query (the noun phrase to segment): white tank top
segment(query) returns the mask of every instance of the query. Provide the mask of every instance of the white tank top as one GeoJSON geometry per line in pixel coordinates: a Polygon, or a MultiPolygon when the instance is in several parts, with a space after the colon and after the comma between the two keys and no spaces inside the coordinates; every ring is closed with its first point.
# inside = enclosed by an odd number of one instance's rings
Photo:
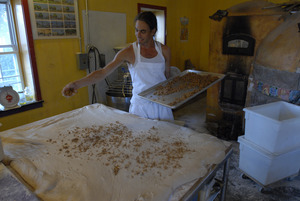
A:
{"type": "Polygon", "coordinates": [[[132,43],[135,56],[135,62],[133,65],[131,64],[128,65],[131,76],[133,88],[132,93],[133,95],[131,99],[131,103],[134,103],[142,98],[138,97],[138,95],[141,92],[165,80],[166,80],[165,73],[165,61],[164,57],[162,53],[161,45],[159,42],[155,42],[155,47],[158,54],[155,57],[151,58],[144,58],[140,53],[140,47],[136,42],[132,43]]]}

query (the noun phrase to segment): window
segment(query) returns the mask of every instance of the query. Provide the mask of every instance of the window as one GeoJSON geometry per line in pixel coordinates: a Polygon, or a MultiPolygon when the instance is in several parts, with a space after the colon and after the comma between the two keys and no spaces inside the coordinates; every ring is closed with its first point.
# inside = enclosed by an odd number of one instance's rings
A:
{"type": "Polygon", "coordinates": [[[34,101],[29,103],[20,104],[22,107],[0,111],[0,117],[9,115],[41,107],[43,102],[40,89],[37,67],[35,57],[35,52],[31,28],[28,4],[27,0],[0,0],[0,88],[4,86],[12,86],[15,91],[22,93],[25,87],[29,87],[33,94],[34,101]]]}
{"type": "Polygon", "coordinates": [[[0,1],[0,17],[1,15],[0,22],[0,87],[8,86],[12,86],[15,91],[19,92],[23,91],[24,87],[21,68],[20,63],[19,50],[17,41],[16,37],[16,33],[13,19],[11,6],[9,0],[5,1],[0,1]]]}

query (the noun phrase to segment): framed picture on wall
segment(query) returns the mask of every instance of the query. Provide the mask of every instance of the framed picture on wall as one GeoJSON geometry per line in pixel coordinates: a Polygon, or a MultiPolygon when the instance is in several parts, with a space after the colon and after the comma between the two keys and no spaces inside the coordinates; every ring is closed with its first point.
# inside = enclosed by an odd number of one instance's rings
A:
{"type": "Polygon", "coordinates": [[[35,39],[44,39],[67,38],[78,38],[80,33],[79,27],[78,12],[78,7],[77,0],[29,0],[28,3],[29,5],[31,21],[33,37],[35,39]]]}

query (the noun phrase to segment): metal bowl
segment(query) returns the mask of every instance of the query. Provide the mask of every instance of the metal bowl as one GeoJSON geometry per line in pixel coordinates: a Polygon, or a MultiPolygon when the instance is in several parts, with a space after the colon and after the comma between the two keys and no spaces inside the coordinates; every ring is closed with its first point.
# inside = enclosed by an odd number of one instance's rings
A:
{"type": "Polygon", "coordinates": [[[123,93],[122,91],[116,90],[109,90],[106,92],[107,104],[108,106],[122,110],[128,112],[129,110],[130,102],[132,95],[131,93],[123,93]]]}

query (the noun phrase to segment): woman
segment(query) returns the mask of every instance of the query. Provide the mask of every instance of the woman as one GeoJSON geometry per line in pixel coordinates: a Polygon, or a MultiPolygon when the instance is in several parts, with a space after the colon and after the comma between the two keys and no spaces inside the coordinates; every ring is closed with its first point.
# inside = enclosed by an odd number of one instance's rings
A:
{"type": "Polygon", "coordinates": [[[77,89],[97,82],[102,80],[120,66],[123,62],[127,62],[131,76],[133,88],[132,93],[131,104],[129,110],[130,113],[146,118],[164,120],[174,120],[172,110],[166,107],[143,99],[138,96],[139,93],[168,78],[170,73],[170,50],[167,46],[153,40],[153,38],[157,30],[157,23],[156,16],[151,12],[141,12],[135,19],[135,33],[137,40],[129,46],[123,49],[116,54],[115,58],[102,69],[95,71],[83,78],[68,84],[63,88],[62,93],[65,96],[71,96],[77,93],[77,89]]]}

